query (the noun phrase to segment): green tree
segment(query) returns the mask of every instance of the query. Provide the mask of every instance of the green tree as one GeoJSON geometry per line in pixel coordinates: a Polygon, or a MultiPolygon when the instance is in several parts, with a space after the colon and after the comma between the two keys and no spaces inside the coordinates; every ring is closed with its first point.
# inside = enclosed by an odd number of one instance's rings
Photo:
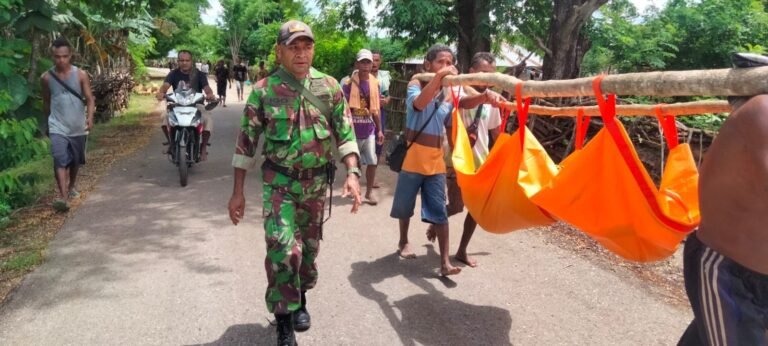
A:
{"type": "Polygon", "coordinates": [[[678,39],[677,45],[679,51],[667,66],[671,69],[714,68],[730,67],[730,55],[737,51],[746,50],[765,43],[768,38],[768,16],[765,2],[760,0],[705,0],[697,1],[673,0],[661,13],[660,22],[675,27],[678,39]]]}
{"type": "MultiPolygon", "coordinates": [[[[194,29],[201,25],[201,11],[209,6],[208,0],[175,0],[173,1],[167,1],[167,6],[158,6],[153,9],[152,13],[156,18],[154,35],[157,39],[156,52],[150,56],[156,58],[161,58],[166,56],[169,51],[183,47],[187,49],[194,47],[194,29]]],[[[161,1],[165,4],[165,0],[156,0],[161,1]]]]}
{"type": "Polygon", "coordinates": [[[307,12],[302,1],[287,0],[222,0],[222,6],[224,10],[221,21],[221,28],[229,48],[229,53],[234,61],[242,57],[247,58],[267,55],[274,45],[280,23],[288,19],[305,19],[307,12]]]}
{"type": "Polygon", "coordinates": [[[586,56],[582,69],[584,73],[593,74],[603,72],[617,72],[621,73],[660,70],[665,69],[669,60],[675,57],[678,51],[677,45],[678,37],[677,28],[652,18],[658,14],[654,11],[648,16],[643,18],[638,15],[637,10],[632,3],[627,0],[615,0],[600,9],[600,15],[594,19],[591,27],[588,31],[593,44],[586,56]]]}
{"type": "Polygon", "coordinates": [[[362,30],[351,30],[347,31],[339,30],[339,24],[342,20],[345,8],[339,5],[325,8],[322,15],[310,21],[316,39],[315,44],[315,54],[313,66],[319,70],[340,79],[350,73],[357,51],[365,46],[366,38],[362,30]]]}
{"type": "Polygon", "coordinates": [[[768,36],[768,15],[761,0],[709,0],[695,1],[673,0],[663,9],[653,9],[642,18],[627,0],[615,0],[601,9],[601,15],[596,17],[589,31],[594,46],[585,59],[583,67],[587,73],[610,72],[628,72],[671,69],[678,70],[721,68],[730,66],[730,55],[737,51],[765,52],[763,46],[768,36]]]}
{"type": "MultiPolygon", "coordinates": [[[[469,66],[469,61],[475,52],[492,50],[491,38],[504,39],[520,42],[531,49],[537,48],[544,53],[544,77],[548,79],[572,78],[578,76],[582,58],[589,48],[589,37],[581,30],[598,8],[609,0],[485,0],[391,0],[386,2],[379,24],[390,31],[394,36],[405,40],[407,49],[422,49],[436,42],[457,42],[457,53],[459,66],[466,71],[469,66]]],[[[343,8],[353,9],[346,12],[347,19],[340,22],[354,27],[366,22],[358,9],[362,7],[362,0],[320,1],[325,4],[341,3],[343,8]]],[[[383,1],[376,1],[381,6],[383,1]]]]}

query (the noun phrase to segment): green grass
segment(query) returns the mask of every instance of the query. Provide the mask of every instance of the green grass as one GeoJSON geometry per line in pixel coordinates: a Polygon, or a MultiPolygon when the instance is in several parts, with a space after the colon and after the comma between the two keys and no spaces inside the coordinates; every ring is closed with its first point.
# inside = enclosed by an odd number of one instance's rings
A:
{"type": "Polygon", "coordinates": [[[42,257],[39,251],[29,251],[25,252],[21,252],[13,255],[6,261],[2,262],[0,267],[4,271],[26,271],[36,266],[42,262],[42,257]]]}
{"type": "Polygon", "coordinates": [[[130,99],[128,108],[123,111],[121,115],[113,118],[109,122],[96,124],[92,130],[89,138],[88,149],[91,149],[97,139],[105,133],[116,127],[123,126],[127,126],[139,124],[143,115],[152,112],[155,108],[157,104],[156,98],[152,95],[144,95],[132,94],[130,99]]]}
{"type": "Polygon", "coordinates": [[[48,152],[39,158],[17,167],[7,170],[10,174],[19,176],[23,180],[29,181],[29,184],[24,190],[24,196],[19,196],[23,199],[20,202],[27,205],[33,202],[43,194],[47,192],[54,183],[53,168],[53,162],[48,152]]]}

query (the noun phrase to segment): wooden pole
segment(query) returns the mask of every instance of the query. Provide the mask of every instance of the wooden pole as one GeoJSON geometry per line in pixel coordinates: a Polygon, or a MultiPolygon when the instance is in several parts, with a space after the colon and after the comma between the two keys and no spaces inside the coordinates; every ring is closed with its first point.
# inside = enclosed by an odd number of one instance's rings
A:
{"type": "MultiPolygon", "coordinates": [[[[659,105],[665,115],[683,116],[698,115],[708,113],[727,113],[731,112],[731,107],[727,101],[698,101],[692,102],[659,105]]],[[[583,108],[586,116],[600,116],[599,108],[596,106],[574,107],[550,107],[531,105],[529,108],[529,113],[533,114],[553,116],[566,116],[573,117],[577,116],[578,108],[583,108]]],[[[624,116],[655,116],[657,106],[653,105],[616,105],[617,115],[624,116]]],[[[516,110],[516,102],[505,102],[504,105],[509,109],[516,110]]]]}
{"type": "MultiPolygon", "coordinates": [[[[708,113],[730,113],[733,109],[727,101],[714,100],[700,101],[670,104],[652,105],[645,105],[641,104],[631,105],[616,105],[617,115],[626,116],[656,116],[656,108],[661,107],[663,114],[676,116],[697,115],[708,113]]],[[[586,116],[600,116],[599,107],[593,106],[551,107],[535,105],[530,105],[529,109],[529,113],[538,115],[557,116],[566,116],[573,117],[577,116],[579,108],[583,109],[586,116]]],[[[464,91],[469,95],[474,95],[479,93],[470,86],[464,86],[464,91]]],[[[503,106],[514,111],[516,108],[516,102],[504,102],[503,106]]]]}
{"type": "MultiPolygon", "coordinates": [[[[749,96],[768,93],[768,67],[757,67],[753,68],[676,71],[637,73],[606,75],[601,84],[602,91],[606,94],[665,97],[678,96],[749,96]]],[[[594,96],[592,85],[593,77],[569,80],[525,81],[500,73],[475,73],[444,77],[442,82],[443,86],[458,85],[497,86],[507,90],[515,90],[516,84],[523,83],[522,92],[523,97],[561,97],[594,96]]],[[[435,74],[416,74],[412,78],[424,81],[430,81],[435,74]]]]}

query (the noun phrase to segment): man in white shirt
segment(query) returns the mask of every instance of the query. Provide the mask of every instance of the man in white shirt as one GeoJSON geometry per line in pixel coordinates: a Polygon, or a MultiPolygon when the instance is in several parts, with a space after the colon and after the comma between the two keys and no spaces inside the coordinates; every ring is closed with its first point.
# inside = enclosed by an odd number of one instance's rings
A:
{"type": "MultiPolygon", "coordinates": [[[[385,70],[380,70],[380,66],[382,62],[381,52],[373,49],[372,53],[373,57],[371,74],[379,81],[379,89],[382,95],[380,102],[381,106],[380,117],[382,128],[385,131],[387,127],[386,124],[386,110],[384,109],[390,101],[389,89],[391,78],[390,72],[385,70]]],[[[375,150],[379,161],[382,160],[381,156],[384,145],[383,141],[381,144],[377,144],[375,150]]],[[[379,188],[378,182],[373,185],[374,188],[379,188]]]]}
{"type": "MultiPolygon", "coordinates": [[[[480,167],[487,158],[489,153],[489,138],[493,137],[494,143],[500,134],[501,116],[499,108],[493,106],[503,99],[500,95],[484,86],[473,86],[476,90],[486,95],[486,99],[496,102],[484,102],[472,108],[461,108],[463,122],[471,142],[476,167],[480,167]]],[[[477,261],[467,255],[467,247],[477,225],[472,216],[468,213],[465,219],[462,237],[455,259],[471,267],[477,266],[477,261]]],[[[448,202],[447,211],[449,216],[453,215],[462,211],[464,206],[457,180],[455,171],[449,166],[446,180],[448,191],[448,202]]],[[[496,72],[495,57],[489,52],[477,52],[471,61],[470,73],[485,72],[489,73],[496,72]]],[[[446,126],[450,128],[452,124],[447,122],[446,126]]],[[[453,148],[452,141],[449,148],[453,148]]],[[[450,133],[450,129],[446,130],[450,133]]]]}

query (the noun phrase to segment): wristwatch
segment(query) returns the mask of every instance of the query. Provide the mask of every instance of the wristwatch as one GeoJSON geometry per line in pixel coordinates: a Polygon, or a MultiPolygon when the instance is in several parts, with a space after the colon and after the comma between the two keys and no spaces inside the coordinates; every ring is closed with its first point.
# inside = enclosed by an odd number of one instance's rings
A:
{"type": "Polygon", "coordinates": [[[352,167],[347,169],[347,175],[354,174],[359,178],[361,177],[361,172],[359,168],[357,167],[352,167]]]}

